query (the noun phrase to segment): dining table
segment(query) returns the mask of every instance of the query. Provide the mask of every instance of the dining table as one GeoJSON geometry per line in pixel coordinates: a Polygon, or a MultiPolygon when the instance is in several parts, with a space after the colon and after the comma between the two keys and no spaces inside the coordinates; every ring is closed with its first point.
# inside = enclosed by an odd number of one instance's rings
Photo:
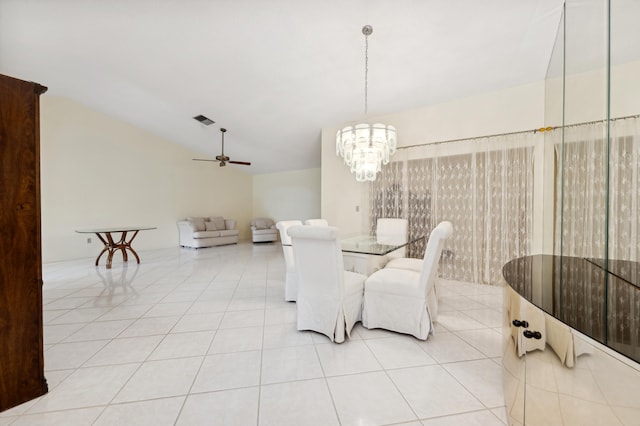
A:
{"type": "Polygon", "coordinates": [[[420,235],[408,238],[408,241],[398,242],[391,242],[381,243],[375,235],[363,234],[348,234],[340,238],[343,257],[344,270],[360,273],[368,276],[377,270],[382,269],[388,260],[387,255],[396,250],[414,243],[425,238],[425,235],[420,235]]]}
{"type": "Polygon", "coordinates": [[[104,245],[95,262],[95,266],[98,266],[100,259],[104,253],[107,253],[106,269],[112,269],[112,264],[113,256],[117,251],[121,251],[124,263],[128,261],[128,257],[127,250],[133,254],[139,265],[140,258],[132,246],[132,243],[140,231],[157,229],[156,227],[146,226],[124,226],[120,227],[97,228],[85,229],[81,229],[74,231],[78,233],[88,233],[95,234],[104,245]],[[120,233],[120,237],[115,240],[113,234],[120,233]],[[128,235],[129,239],[127,240],[128,235]]]}

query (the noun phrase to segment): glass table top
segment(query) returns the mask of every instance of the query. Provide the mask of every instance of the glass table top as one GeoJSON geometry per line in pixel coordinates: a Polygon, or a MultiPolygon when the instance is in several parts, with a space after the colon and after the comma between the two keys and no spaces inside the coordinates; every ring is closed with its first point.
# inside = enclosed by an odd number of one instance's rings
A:
{"type": "Polygon", "coordinates": [[[156,227],[144,226],[126,226],[122,227],[101,228],[81,229],[74,231],[80,233],[101,233],[122,232],[127,232],[145,230],[149,230],[156,229],[156,227]]]}
{"type": "Polygon", "coordinates": [[[409,241],[405,243],[395,244],[382,244],[378,242],[375,236],[367,235],[346,235],[340,239],[343,252],[383,256],[400,248],[422,239],[425,237],[421,236],[409,239],[409,241]]]}

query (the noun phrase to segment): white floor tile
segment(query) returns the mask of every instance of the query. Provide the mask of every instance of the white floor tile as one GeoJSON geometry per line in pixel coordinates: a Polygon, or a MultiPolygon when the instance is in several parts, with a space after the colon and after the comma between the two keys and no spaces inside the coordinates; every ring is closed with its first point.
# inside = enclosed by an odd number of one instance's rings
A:
{"type": "Polygon", "coordinates": [[[441,332],[429,337],[426,341],[420,343],[420,346],[435,360],[440,363],[455,362],[486,358],[486,356],[453,333],[447,332],[441,332]]]}
{"type": "Polygon", "coordinates": [[[112,340],[107,344],[84,364],[84,366],[97,366],[144,362],[163,339],[163,335],[156,335],[154,336],[144,336],[133,338],[121,338],[112,340]]]}
{"type": "Polygon", "coordinates": [[[202,357],[195,357],[191,358],[183,358],[168,360],[152,361],[144,362],[113,400],[114,403],[137,401],[148,399],[185,395],[187,394],[202,363],[202,357]]]}
{"type": "Polygon", "coordinates": [[[462,425],[469,426],[503,426],[502,421],[495,416],[490,410],[485,410],[481,411],[478,411],[467,413],[431,419],[424,420],[422,425],[429,426],[458,426],[462,425]]]}
{"type": "Polygon", "coordinates": [[[388,376],[383,372],[374,372],[336,377],[332,377],[327,380],[337,410],[341,425],[378,425],[396,423],[417,420],[416,416],[388,376]]]}
{"type": "Polygon", "coordinates": [[[184,302],[166,303],[162,302],[155,305],[144,314],[142,318],[160,317],[182,316],[191,306],[193,302],[184,302]]]}
{"type": "Polygon", "coordinates": [[[238,328],[242,327],[263,326],[265,311],[263,310],[249,310],[245,311],[227,311],[224,316],[219,327],[221,329],[238,328]]]}
{"type": "Polygon", "coordinates": [[[151,354],[148,359],[153,360],[177,358],[182,357],[203,356],[207,353],[215,332],[213,331],[205,331],[203,332],[195,332],[168,334],[158,346],[151,354]]]}
{"type": "Polygon", "coordinates": [[[97,340],[112,339],[116,337],[134,322],[134,320],[116,320],[114,321],[99,321],[90,323],[64,339],[64,342],[76,342],[97,340]]]}
{"type": "Polygon", "coordinates": [[[141,318],[137,320],[119,335],[119,337],[134,337],[154,335],[163,334],[167,334],[177,322],[181,318],[177,316],[170,317],[141,318]]]}
{"type": "Polygon", "coordinates": [[[376,359],[371,351],[366,345],[364,341],[346,341],[341,344],[329,343],[316,345],[317,351],[326,377],[339,375],[360,373],[373,371],[382,370],[382,367],[376,359]]]}
{"type": "Polygon", "coordinates": [[[220,354],[210,355],[206,357],[196,378],[191,391],[194,393],[229,389],[253,386],[257,386],[260,381],[261,355],[261,351],[251,351],[249,352],[241,352],[226,354],[220,354]]]}
{"type": "Polygon", "coordinates": [[[43,331],[44,337],[44,344],[53,344],[58,343],[77,331],[86,325],[86,323],[75,323],[73,324],[49,325],[44,325],[43,331]]]}
{"type": "Polygon", "coordinates": [[[261,383],[266,384],[290,381],[316,378],[323,377],[322,369],[314,346],[309,345],[293,347],[270,349],[264,349],[262,357],[262,366],[261,383]]]}
{"type": "Polygon", "coordinates": [[[455,332],[456,335],[464,340],[472,346],[490,358],[502,356],[502,340],[500,332],[491,329],[483,328],[485,329],[459,331],[455,332]]]}
{"type": "Polygon", "coordinates": [[[49,426],[53,425],[78,426],[92,425],[95,420],[103,410],[103,407],[93,407],[89,408],[84,408],[47,413],[26,415],[17,419],[12,425],[19,426],[49,426]]]}
{"type": "Polygon", "coordinates": [[[219,329],[216,333],[209,351],[210,354],[226,353],[256,350],[262,349],[262,341],[263,327],[247,327],[245,328],[219,329]]]}
{"type": "Polygon", "coordinates": [[[427,366],[387,371],[391,378],[418,416],[422,419],[462,413],[486,408],[444,369],[440,365],[427,366]]]}
{"type": "Polygon", "coordinates": [[[96,406],[103,406],[108,404],[137,369],[140,364],[126,364],[124,365],[84,368],[77,370],[64,380],[60,385],[40,399],[28,412],[28,414],[96,406]]]}
{"type": "Polygon", "coordinates": [[[173,333],[190,332],[212,330],[217,329],[223,317],[223,313],[205,313],[203,314],[192,314],[184,315],[176,324],[171,331],[173,333]]]}
{"type": "Polygon", "coordinates": [[[261,390],[259,416],[259,425],[266,426],[297,426],[301,425],[310,426],[325,426],[338,425],[339,423],[327,385],[324,379],[315,379],[306,381],[292,382],[262,386],[261,390]]]}
{"type": "Polygon", "coordinates": [[[433,358],[426,353],[419,345],[420,341],[411,336],[396,336],[398,337],[374,339],[367,340],[366,344],[384,369],[390,369],[428,365],[436,363],[433,358]]]}
{"type": "Polygon", "coordinates": [[[188,396],[176,425],[183,426],[209,425],[213,424],[222,426],[253,425],[257,424],[258,412],[259,389],[255,387],[246,388],[198,394],[193,394],[188,396]]]}
{"type": "Polygon", "coordinates": [[[106,407],[93,426],[145,425],[162,426],[173,426],[184,401],[184,397],[164,398],[137,402],[117,404],[112,404],[106,407]]]}
{"type": "Polygon", "coordinates": [[[446,364],[443,367],[452,375],[470,392],[484,404],[487,408],[493,408],[503,406],[505,402],[504,400],[502,374],[502,367],[487,358],[483,360],[477,360],[446,364]]]}
{"type": "Polygon", "coordinates": [[[295,324],[283,324],[279,325],[264,326],[264,340],[263,349],[307,345],[313,344],[313,340],[310,332],[300,332],[296,330],[295,324]]]}
{"type": "Polygon", "coordinates": [[[96,340],[98,341],[67,343],[60,343],[51,347],[45,351],[45,370],[59,370],[77,368],[81,366],[90,358],[106,345],[110,341],[106,340],[96,340]]]}

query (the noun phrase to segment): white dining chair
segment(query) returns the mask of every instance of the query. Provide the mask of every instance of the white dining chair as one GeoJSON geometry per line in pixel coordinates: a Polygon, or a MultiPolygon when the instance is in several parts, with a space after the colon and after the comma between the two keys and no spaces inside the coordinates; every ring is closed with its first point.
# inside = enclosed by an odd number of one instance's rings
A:
{"type": "Polygon", "coordinates": [[[295,264],[295,259],[293,251],[291,238],[287,232],[289,227],[302,225],[301,220],[292,220],[288,221],[281,221],[277,222],[276,227],[279,232],[286,266],[285,283],[285,301],[296,301],[297,297],[297,285],[298,279],[295,264]]]}
{"type": "MultiPolygon", "coordinates": [[[[378,218],[376,224],[376,239],[379,244],[389,244],[393,245],[398,244],[406,244],[408,240],[408,220],[399,218],[378,218]]],[[[387,261],[397,258],[405,257],[406,251],[405,246],[386,255],[387,261]]]]}
{"type": "Polygon", "coordinates": [[[290,227],[287,232],[291,236],[298,279],[297,310],[297,330],[311,330],[327,335],[332,342],[342,343],[345,339],[345,335],[350,338],[350,332],[356,322],[361,320],[361,312],[364,282],[367,276],[353,272],[344,271],[340,240],[337,227],[307,225],[290,227]]]}
{"type": "Polygon", "coordinates": [[[362,323],[365,328],[381,328],[412,335],[419,339],[424,340],[432,333],[433,325],[437,317],[437,298],[434,291],[440,257],[444,240],[450,237],[454,231],[451,222],[442,222],[431,233],[425,252],[421,272],[407,269],[384,268],[375,272],[366,279],[363,303],[362,323]]]}
{"type": "Polygon", "coordinates": [[[390,260],[385,266],[385,268],[389,268],[404,269],[412,270],[417,272],[421,272],[423,267],[423,259],[402,257],[398,257],[390,260]]]}

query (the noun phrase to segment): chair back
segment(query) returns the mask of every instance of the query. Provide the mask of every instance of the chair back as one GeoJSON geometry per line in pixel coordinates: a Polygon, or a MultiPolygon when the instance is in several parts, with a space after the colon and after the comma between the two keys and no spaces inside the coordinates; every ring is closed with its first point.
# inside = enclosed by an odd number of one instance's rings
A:
{"type": "Polygon", "coordinates": [[[301,226],[302,222],[299,220],[291,220],[287,221],[279,221],[276,225],[276,227],[279,231],[281,241],[283,249],[284,256],[287,269],[295,268],[294,256],[292,246],[292,242],[291,238],[287,232],[288,229],[293,226],[301,226]]]}
{"type": "Polygon", "coordinates": [[[451,222],[443,221],[434,228],[429,237],[425,251],[423,262],[423,266],[420,278],[420,286],[423,290],[425,295],[428,295],[430,291],[434,288],[438,270],[439,261],[443,249],[444,241],[452,235],[453,229],[451,222]]]}
{"type": "MultiPolygon", "coordinates": [[[[408,239],[408,220],[399,218],[378,218],[376,225],[376,239],[379,244],[400,244],[407,243],[408,239]]],[[[407,248],[403,247],[387,255],[390,258],[394,258],[405,257],[406,249],[407,248]]]]}
{"type": "Polygon", "coordinates": [[[306,225],[289,227],[288,232],[292,239],[292,243],[298,277],[298,290],[297,303],[298,315],[315,315],[317,322],[323,322],[323,328],[334,330],[344,295],[344,288],[343,263],[338,228],[329,226],[306,225]],[[318,318],[321,312],[322,318],[318,318]]]}
{"type": "Polygon", "coordinates": [[[329,226],[329,224],[327,220],[325,219],[308,219],[304,221],[305,226],[306,225],[323,226],[329,226]]]}

